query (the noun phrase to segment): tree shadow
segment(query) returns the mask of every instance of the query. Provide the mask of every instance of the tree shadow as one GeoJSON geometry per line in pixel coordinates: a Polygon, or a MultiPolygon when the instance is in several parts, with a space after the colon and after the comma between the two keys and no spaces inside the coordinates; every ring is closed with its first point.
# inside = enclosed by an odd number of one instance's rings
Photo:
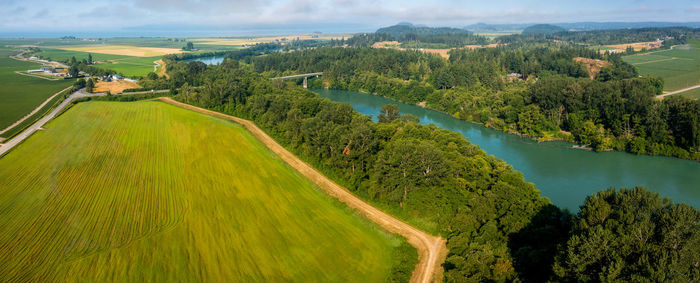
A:
{"type": "Polygon", "coordinates": [[[528,225],[519,231],[509,235],[508,247],[513,258],[513,265],[519,277],[525,282],[544,282],[548,280],[552,277],[552,268],[558,247],[566,244],[571,226],[571,221],[572,215],[566,210],[561,210],[552,204],[548,204],[539,210],[528,225]]]}

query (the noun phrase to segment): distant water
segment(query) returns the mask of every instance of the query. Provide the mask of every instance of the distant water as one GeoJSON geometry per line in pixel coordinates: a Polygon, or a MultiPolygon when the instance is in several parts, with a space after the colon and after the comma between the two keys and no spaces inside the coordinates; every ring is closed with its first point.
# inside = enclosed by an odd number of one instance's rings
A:
{"type": "Polygon", "coordinates": [[[199,61],[204,63],[208,65],[218,65],[223,62],[223,61],[225,57],[223,56],[212,56],[208,57],[194,58],[185,60],[185,62],[199,61]]]}
{"type": "Polygon", "coordinates": [[[630,187],[641,185],[664,196],[672,198],[674,202],[684,202],[695,207],[700,207],[700,163],[692,161],[666,157],[638,155],[621,152],[595,152],[572,148],[573,144],[562,142],[552,142],[540,143],[464,121],[439,112],[398,102],[379,96],[349,91],[327,90],[313,90],[321,96],[337,102],[349,103],[359,112],[366,115],[372,115],[375,121],[381,107],[386,104],[395,104],[399,106],[402,113],[409,113],[418,117],[421,124],[433,124],[446,129],[461,133],[472,143],[480,146],[486,153],[504,160],[522,173],[527,181],[534,183],[544,196],[560,207],[576,212],[587,196],[610,187],[630,187]]]}

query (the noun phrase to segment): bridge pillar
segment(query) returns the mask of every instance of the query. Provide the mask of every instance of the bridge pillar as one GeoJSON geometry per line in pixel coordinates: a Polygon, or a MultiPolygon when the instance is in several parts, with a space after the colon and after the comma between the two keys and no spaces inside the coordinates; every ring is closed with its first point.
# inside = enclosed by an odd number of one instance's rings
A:
{"type": "Polygon", "coordinates": [[[303,82],[303,86],[306,90],[308,87],[307,87],[308,85],[308,80],[307,82],[308,77],[304,77],[303,82]]]}

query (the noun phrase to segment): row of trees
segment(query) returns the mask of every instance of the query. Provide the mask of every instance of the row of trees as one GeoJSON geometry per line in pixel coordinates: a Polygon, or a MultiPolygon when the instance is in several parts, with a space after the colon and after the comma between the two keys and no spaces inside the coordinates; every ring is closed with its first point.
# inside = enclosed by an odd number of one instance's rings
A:
{"type": "Polygon", "coordinates": [[[279,142],[360,196],[382,204],[395,214],[413,223],[421,223],[421,228],[440,234],[448,240],[449,253],[444,265],[446,281],[510,281],[637,280],[643,277],[674,281],[698,280],[698,224],[700,212],[686,205],[676,205],[642,189],[603,192],[589,198],[578,215],[572,215],[553,206],[518,172],[497,158],[487,155],[459,134],[436,127],[416,124],[414,117],[400,115],[396,106],[384,106],[377,123],[355,112],[349,104],[334,103],[293,85],[276,84],[232,60],[226,60],[219,66],[203,66],[194,62],[176,64],[169,72],[173,85],[181,89],[175,98],[184,102],[251,119],[279,142]],[[649,245],[642,249],[638,245],[649,245]]]}

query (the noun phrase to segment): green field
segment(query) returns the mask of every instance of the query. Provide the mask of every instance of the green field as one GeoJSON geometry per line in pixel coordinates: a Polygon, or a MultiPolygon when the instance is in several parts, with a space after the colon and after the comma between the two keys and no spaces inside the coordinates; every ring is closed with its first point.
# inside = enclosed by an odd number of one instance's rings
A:
{"type": "Polygon", "coordinates": [[[700,99],[700,88],[696,88],[696,89],[691,90],[677,94],[679,95],[690,98],[695,99],[700,99]]]}
{"type": "Polygon", "coordinates": [[[75,81],[71,80],[63,80],[51,81],[43,79],[16,74],[15,71],[26,71],[30,69],[37,69],[42,66],[37,63],[19,61],[8,57],[17,53],[13,50],[0,46],[0,130],[4,129],[29,113],[49,97],[59,91],[71,85],[75,81]]]}
{"type": "Polygon", "coordinates": [[[663,78],[665,82],[664,91],[672,91],[695,85],[700,84],[700,40],[690,40],[688,45],[681,46],[677,46],[670,50],[666,50],[624,57],[625,61],[636,66],[641,74],[647,75],[648,74],[658,76],[663,78]]]}
{"type": "Polygon", "coordinates": [[[77,104],[0,160],[0,281],[97,282],[109,281],[128,282],[262,282],[291,281],[314,282],[381,282],[387,279],[402,241],[371,224],[317,189],[306,179],[285,164],[239,125],[158,102],[88,102],[77,104]]]}

